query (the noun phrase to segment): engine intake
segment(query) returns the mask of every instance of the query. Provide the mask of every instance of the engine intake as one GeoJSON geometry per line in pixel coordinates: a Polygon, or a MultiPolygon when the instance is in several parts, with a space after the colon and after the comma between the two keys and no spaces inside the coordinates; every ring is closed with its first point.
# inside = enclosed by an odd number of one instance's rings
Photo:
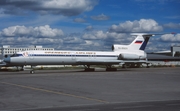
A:
{"type": "Polygon", "coordinates": [[[146,58],[141,56],[140,56],[136,54],[130,54],[122,53],[124,54],[119,54],[118,60],[142,60],[146,58]]]}
{"type": "Polygon", "coordinates": [[[112,51],[114,51],[127,50],[128,48],[128,47],[124,45],[112,45],[112,51]]]}

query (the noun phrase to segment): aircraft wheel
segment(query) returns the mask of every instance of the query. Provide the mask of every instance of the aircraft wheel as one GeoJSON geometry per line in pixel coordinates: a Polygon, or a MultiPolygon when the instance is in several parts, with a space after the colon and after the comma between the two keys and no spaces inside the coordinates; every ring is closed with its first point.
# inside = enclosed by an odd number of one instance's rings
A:
{"type": "Polygon", "coordinates": [[[106,68],[106,71],[117,71],[117,68],[106,68]]]}
{"type": "Polygon", "coordinates": [[[149,68],[150,67],[148,63],[146,67],[147,68],[149,68]]]}
{"type": "Polygon", "coordinates": [[[20,71],[24,71],[24,69],[20,69],[20,71]]]}
{"type": "Polygon", "coordinates": [[[83,71],[88,72],[92,72],[96,70],[93,68],[85,68],[85,70],[83,71]]]}
{"type": "Polygon", "coordinates": [[[34,70],[31,70],[30,73],[33,74],[35,73],[34,70]]]}
{"type": "Polygon", "coordinates": [[[124,64],[123,63],[122,68],[126,68],[128,67],[124,64]]]}

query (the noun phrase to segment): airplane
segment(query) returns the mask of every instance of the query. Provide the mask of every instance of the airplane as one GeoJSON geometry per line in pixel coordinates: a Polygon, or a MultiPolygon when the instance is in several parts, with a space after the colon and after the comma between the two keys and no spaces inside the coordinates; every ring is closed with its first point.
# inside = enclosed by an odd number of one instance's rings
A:
{"type": "MultiPolygon", "coordinates": [[[[85,67],[85,71],[93,71],[96,69],[89,67],[92,65],[105,65],[106,67],[106,71],[116,71],[117,69],[118,68],[113,68],[112,65],[118,65],[122,64],[124,66],[122,67],[129,66],[139,66],[143,63],[147,63],[147,67],[148,66],[147,55],[145,51],[144,51],[147,44],[151,36],[155,36],[155,34],[149,34],[146,33],[142,34],[132,34],[130,35],[137,36],[133,42],[131,44],[127,45],[122,45],[116,44],[112,45],[112,51],[78,51],[64,50],[44,51],[33,51],[35,50],[30,51],[26,51],[18,52],[11,56],[5,55],[5,57],[3,61],[3,65],[10,66],[19,66],[23,68],[24,66],[28,65],[32,66],[43,65],[84,65],[85,67]]],[[[30,73],[34,73],[33,67],[30,73]]]]}

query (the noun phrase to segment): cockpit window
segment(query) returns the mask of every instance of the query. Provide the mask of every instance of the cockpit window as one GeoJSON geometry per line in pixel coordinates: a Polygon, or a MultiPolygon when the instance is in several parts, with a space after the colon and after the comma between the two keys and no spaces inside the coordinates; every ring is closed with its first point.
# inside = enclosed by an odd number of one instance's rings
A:
{"type": "Polygon", "coordinates": [[[13,54],[13,55],[10,56],[12,57],[17,57],[17,54],[13,54]]]}
{"type": "Polygon", "coordinates": [[[18,57],[23,55],[21,54],[15,54],[11,55],[11,57],[18,57]]]}

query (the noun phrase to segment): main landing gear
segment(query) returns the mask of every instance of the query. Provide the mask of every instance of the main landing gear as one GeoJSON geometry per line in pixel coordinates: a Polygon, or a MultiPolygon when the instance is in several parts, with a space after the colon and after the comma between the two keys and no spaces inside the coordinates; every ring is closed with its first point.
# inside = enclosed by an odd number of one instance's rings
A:
{"type": "Polygon", "coordinates": [[[16,66],[18,72],[19,71],[24,71],[24,66],[16,66]]]}
{"type": "Polygon", "coordinates": [[[149,65],[150,63],[145,64],[147,65],[146,68],[147,68],[151,67],[149,65]]]}
{"type": "Polygon", "coordinates": [[[87,72],[91,72],[95,71],[95,68],[90,68],[90,65],[84,65],[85,69],[84,71],[87,72]]]}
{"type": "MultiPolygon", "coordinates": [[[[16,67],[17,69],[15,70],[20,71],[21,71],[28,70],[23,67],[25,66],[18,66],[16,67]]],[[[33,74],[35,73],[34,68],[36,66],[31,66],[30,73],[33,74]]]]}
{"type": "Polygon", "coordinates": [[[107,66],[106,71],[117,71],[117,68],[112,68],[112,65],[107,65],[106,68],[107,66]]]}
{"type": "Polygon", "coordinates": [[[30,73],[33,74],[35,73],[34,68],[36,66],[31,66],[31,68],[30,73]]]}
{"type": "MultiPolygon", "coordinates": [[[[95,71],[95,68],[90,68],[90,65],[84,65],[85,69],[84,71],[87,72],[91,72],[95,71]]],[[[106,65],[106,71],[117,71],[117,68],[113,68],[112,65],[106,65]]]]}

